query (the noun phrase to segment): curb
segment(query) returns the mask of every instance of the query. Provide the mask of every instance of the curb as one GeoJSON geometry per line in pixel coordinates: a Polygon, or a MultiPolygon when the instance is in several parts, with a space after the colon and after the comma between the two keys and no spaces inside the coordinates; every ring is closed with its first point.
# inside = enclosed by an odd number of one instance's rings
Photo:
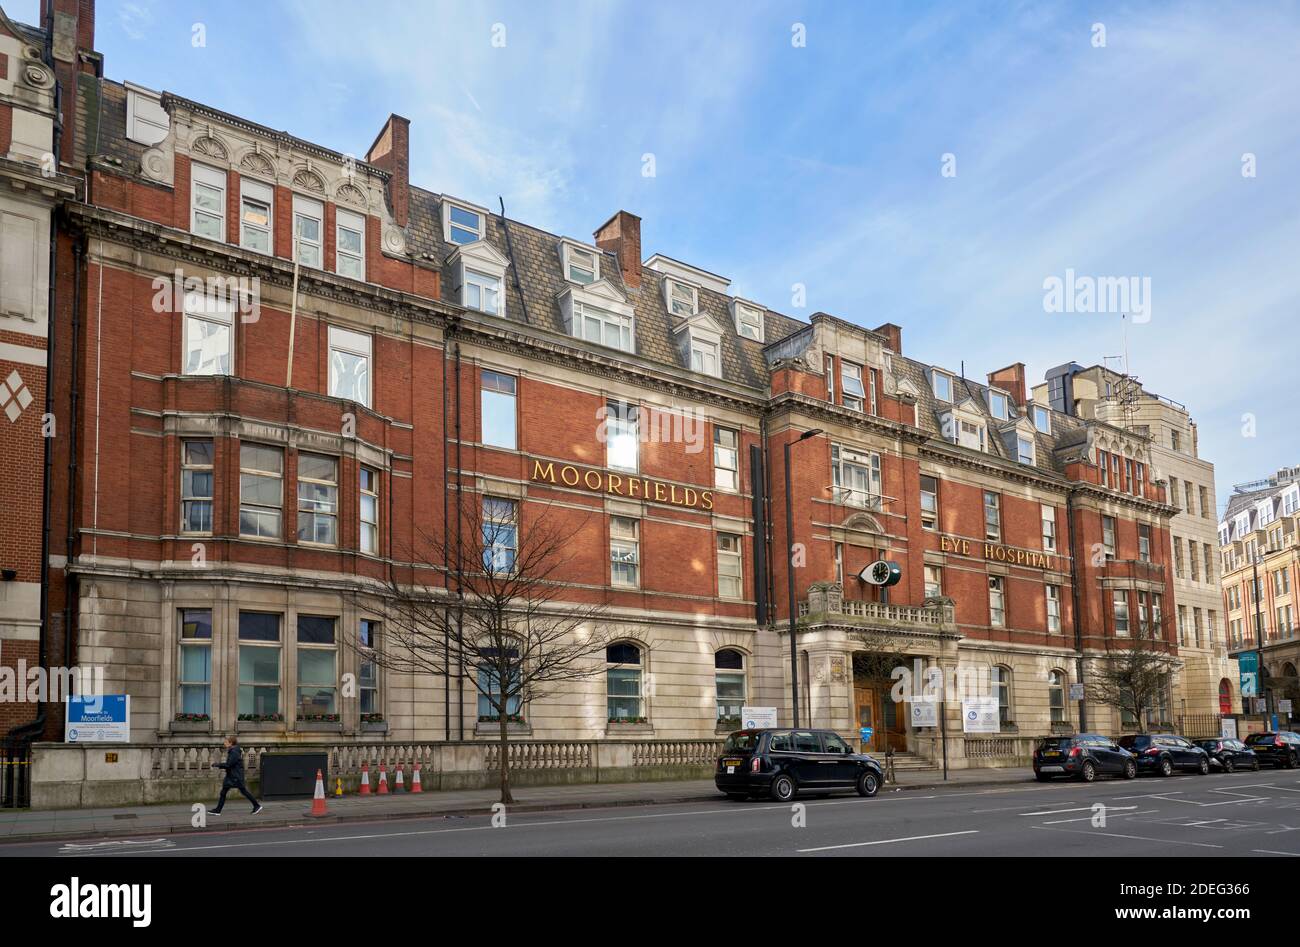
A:
{"type": "MultiPolygon", "coordinates": [[[[331,813],[323,817],[311,817],[307,809],[297,816],[228,824],[231,831],[274,829],[360,822],[380,822],[419,819],[460,818],[489,814],[494,801],[483,804],[451,808],[369,813],[363,812],[331,813]]],[[[722,801],[724,797],[716,791],[677,796],[599,800],[574,800],[512,804],[510,811],[515,813],[636,807],[722,801]]],[[[187,823],[180,825],[167,825],[151,829],[135,828],[116,830],[45,833],[0,837],[0,845],[99,839],[122,839],[160,836],[205,834],[209,829],[194,828],[187,823]]],[[[1023,780],[998,780],[940,781],[905,785],[887,784],[881,787],[881,793],[957,787],[983,787],[1019,784],[1023,780]]]]}

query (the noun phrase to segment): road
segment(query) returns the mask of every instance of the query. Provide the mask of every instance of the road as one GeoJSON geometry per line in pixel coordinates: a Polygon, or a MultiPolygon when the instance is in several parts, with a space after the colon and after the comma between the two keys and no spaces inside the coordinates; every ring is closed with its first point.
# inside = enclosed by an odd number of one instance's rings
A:
{"type": "Polygon", "coordinates": [[[0,857],[134,855],[168,858],[238,856],[690,856],[795,856],[800,857],[994,855],[1071,856],[1300,857],[1300,771],[1265,771],[1258,773],[1191,775],[1123,781],[1029,783],[997,788],[884,791],[872,800],[851,795],[798,800],[803,809],[767,802],[704,801],[700,803],[506,814],[505,826],[494,826],[491,816],[428,818],[265,829],[225,830],[214,826],[201,833],[125,840],[0,844],[0,857]],[[1105,826],[1094,826],[1097,802],[1104,806],[1105,826]]]}

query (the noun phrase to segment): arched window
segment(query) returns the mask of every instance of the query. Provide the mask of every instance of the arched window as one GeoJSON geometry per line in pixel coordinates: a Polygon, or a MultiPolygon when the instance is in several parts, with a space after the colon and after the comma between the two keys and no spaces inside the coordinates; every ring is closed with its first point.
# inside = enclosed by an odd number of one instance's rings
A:
{"type": "Polygon", "coordinates": [[[1011,707],[1011,669],[1005,666],[993,666],[991,670],[991,682],[992,694],[998,701],[999,723],[1003,728],[1012,722],[1011,707]]]}
{"type": "Polygon", "coordinates": [[[741,712],[746,699],[746,680],[744,670],[744,654],[734,649],[722,649],[715,653],[715,681],[717,726],[734,729],[741,726],[741,712]]]}
{"type": "Polygon", "coordinates": [[[1058,669],[1054,669],[1049,672],[1048,685],[1050,720],[1052,724],[1063,724],[1067,722],[1066,703],[1066,676],[1064,672],[1058,669]]]}
{"type": "Polygon", "coordinates": [[[620,642],[607,646],[607,709],[609,722],[626,723],[641,723],[646,722],[642,692],[642,652],[640,647],[630,642],[620,642]]]}
{"type": "Polygon", "coordinates": [[[1225,678],[1220,681],[1219,688],[1219,710],[1221,714],[1230,714],[1232,711],[1232,693],[1231,684],[1229,680],[1225,678]]]}

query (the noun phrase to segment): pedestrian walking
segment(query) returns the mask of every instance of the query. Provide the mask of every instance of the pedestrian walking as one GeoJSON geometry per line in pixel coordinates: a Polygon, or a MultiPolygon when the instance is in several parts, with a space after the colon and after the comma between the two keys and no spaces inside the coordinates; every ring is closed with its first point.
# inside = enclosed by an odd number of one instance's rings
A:
{"type": "Polygon", "coordinates": [[[225,762],[212,764],[214,768],[218,768],[225,771],[220,797],[216,807],[208,813],[214,815],[221,814],[228,792],[232,789],[237,789],[253,806],[252,814],[258,814],[263,808],[246,787],[242,752],[239,747],[237,737],[229,736],[223,741],[227,753],[225,762]]]}

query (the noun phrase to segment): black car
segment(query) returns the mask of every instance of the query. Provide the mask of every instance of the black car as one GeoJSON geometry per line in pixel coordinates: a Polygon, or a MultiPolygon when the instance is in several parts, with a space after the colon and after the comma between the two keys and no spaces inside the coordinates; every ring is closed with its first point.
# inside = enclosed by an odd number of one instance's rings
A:
{"type": "Polygon", "coordinates": [[[1186,770],[1208,775],[1210,769],[1210,758],[1207,751],[1183,737],[1169,734],[1129,734],[1120,739],[1119,744],[1135,756],[1139,772],[1156,773],[1162,776],[1171,776],[1175,771],[1186,770]]]}
{"type": "Polygon", "coordinates": [[[1255,753],[1261,762],[1272,764],[1276,768],[1295,768],[1300,760],[1300,734],[1289,731],[1280,731],[1251,734],[1244,741],[1255,753]]]}
{"type": "Polygon", "coordinates": [[[1042,739],[1034,753],[1032,764],[1038,781],[1047,781],[1057,776],[1070,776],[1089,782],[1104,774],[1121,776],[1129,780],[1137,775],[1137,766],[1132,756],[1107,736],[1083,733],[1070,736],[1055,736],[1042,739]]]}
{"type": "Polygon", "coordinates": [[[733,732],[727,737],[715,773],[715,786],[731,799],[743,799],[765,794],[780,802],[789,802],[800,792],[817,793],[854,788],[864,798],[876,795],[884,781],[881,765],[869,755],[857,753],[835,732],[826,730],[749,729],[733,732]]]}
{"type": "Polygon", "coordinates": [[[1240,768],[1256,771],[1260,770],[1260,760],[1256,753],[1242,741],[1232,738],[1218,738],[1194,741],[1208,753],[1212,767],[1220,769],[1226,773],[1231,773],[1240,768]]]}

